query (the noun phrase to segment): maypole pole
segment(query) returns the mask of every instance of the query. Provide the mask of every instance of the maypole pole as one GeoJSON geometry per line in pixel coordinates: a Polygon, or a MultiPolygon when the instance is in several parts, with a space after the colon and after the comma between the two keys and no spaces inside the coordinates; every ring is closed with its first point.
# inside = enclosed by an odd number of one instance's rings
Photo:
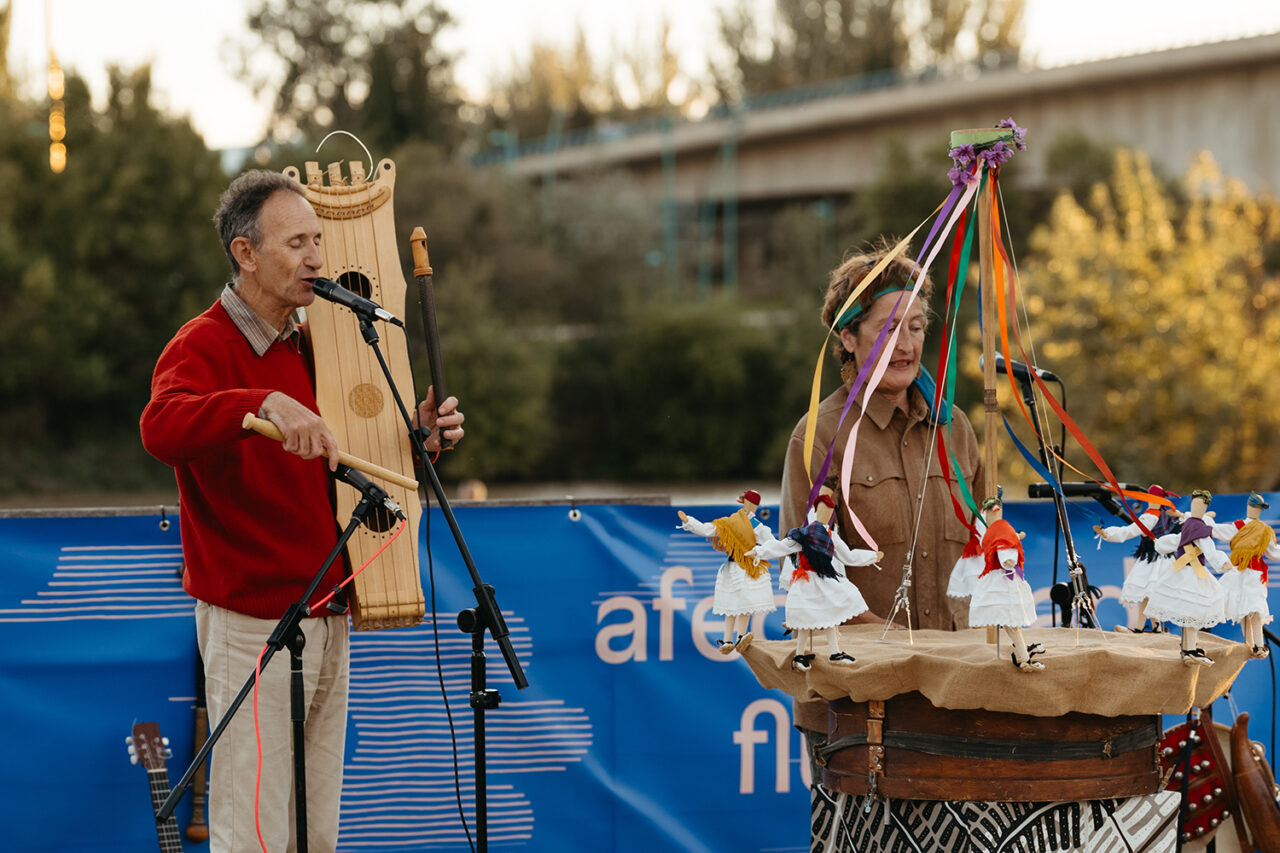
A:
{"type": "MultiPolygon", "coordinates": [[[[977,199],[977,222],[981,292],[983,395],[985,419],[984,424],[984,492],[989,497],[996,496],[998,488],[998,462],[997,441],[1001,420],[996,389],[996,344],[997,324],[995,319],[994,254],[991,218],[994,194],[994,182],[986,173],[979,178],[983,181],[977,199]]],[[[1012,139],[1011,131],[1002,127],[952,131],[950,138],[952,150],[970,145],[975,150],[990,146],[999,141],[1012,139]]]]}
{"type": "MultiPolygon", "coordinates": [[[[981,186],[977,198],[977,233],[979,253],[981,327],[984,418],[984,494],[989,498],[999,494],[998,462],[998,441],[1001,419],[996,388],[996,336],[997,332],[994,275],[994,254],[991,218],[994,196],[994,181],[989,173],[980,173],[981,186]]],[[[952,131],[950,138],[951,150],[968,146],[974,151],[1011,138],[1009,129],[998,127],[952,131]]],[[[998,646],[998,627],[988,625],[986,633],[987,642],[998,646]]]]}

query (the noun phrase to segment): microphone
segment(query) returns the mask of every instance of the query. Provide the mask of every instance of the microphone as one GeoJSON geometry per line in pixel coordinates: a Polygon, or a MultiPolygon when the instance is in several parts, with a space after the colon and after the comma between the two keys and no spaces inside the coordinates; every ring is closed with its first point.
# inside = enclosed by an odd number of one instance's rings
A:
{"type": "MultiPolygon", "coordinates": [[[[1116,493],[1108,487],[1094,483],[1072,482],[1061,482],[1062,492],[1065,497],[1086,497],[1099,499],[1116,497],[1116,493]]],[[[1055,491],[1051,483],[1033,483],[1028,485],[1028,498],[1051,498],[1055,491]]],[[[1141,491],[1145,488],[1125,483],[1118,483],[1122,490],[1141,491]]]]}
{"type": "Polygon", "coordinates": [[[313,291],[318,297],[347,308],[363,319],[370,320],[377,319],[403,328],[403,322],[371,300],[365,298],[329,279],[317,277],[313,283],[313,291]]]}
{"type": "MultiPolygon", "coordinates": [[[[1019,361],[1005,361],[1002,354],[998,353],[995,356],[995,368],[997,373],[1005,373],[1010,374],[1021,382],[1030,383],[1032,370],[1042,381],[1061,383],[1060,379],[1052,372],[1038,368],[1033,368],[1019,361]]],[[[978,367],[983,368],[983,359],[980,355],[978,367]]]]}
{"type": "Polygon", "coordinates": [[[374,503],[380,503],[402,521],[406,519],[401,507],[392,500],[386,491],[359,472],[345,464],[340,463],[332,474],[334,478],[346,483],[359,491],[369,500],[374,503]]]}

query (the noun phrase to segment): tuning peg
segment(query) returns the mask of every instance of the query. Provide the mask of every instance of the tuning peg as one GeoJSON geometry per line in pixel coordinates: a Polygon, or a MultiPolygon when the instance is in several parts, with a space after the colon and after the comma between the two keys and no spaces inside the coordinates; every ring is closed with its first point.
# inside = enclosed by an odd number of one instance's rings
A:
{"type": "Polygon", "coordinates": [[[172,758],[172,750],[167,747],[164,751],[164,758],[167,760],[172,758]]]}
{"type": "Polygon", "coordinates": [[[166,747],[170,745],[170,739],[167,737],[162,737],[161,740],[162,744],[166,747]]]}

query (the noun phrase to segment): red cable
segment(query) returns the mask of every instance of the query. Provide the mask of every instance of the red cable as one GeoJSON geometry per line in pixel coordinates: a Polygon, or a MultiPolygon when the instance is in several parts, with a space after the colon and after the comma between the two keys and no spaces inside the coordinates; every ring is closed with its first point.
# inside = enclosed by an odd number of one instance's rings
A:
{"type": "MultiPolygon", "coordinates": [[[[258,691],[263,657],[269,647],[265,644],[258,657],[255,667],[253,704],[255,736],[257,752],[257,769],[255,783],[255,825],[260,847],[263,853],[268,853],[262,834],[260,824],[260,794],[262,763],[262,741],[260,731],[258,709],[258,691]]],[[[330,601],[338,591],[349,583],[364,570],[403,533],[407,526],[407,517],[401,521],[395,533],[368,560],[317,603],[307,609],[308,614],[318,610],[330,601]]]]}

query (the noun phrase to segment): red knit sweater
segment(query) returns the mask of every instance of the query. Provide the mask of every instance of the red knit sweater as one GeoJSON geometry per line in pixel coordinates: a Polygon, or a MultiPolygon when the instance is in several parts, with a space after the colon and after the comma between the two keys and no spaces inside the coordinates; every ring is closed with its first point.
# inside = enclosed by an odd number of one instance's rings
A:
{"type": "MultiPolygon", "coordinates": [[[[313,380],[307,358],[291,342],[277,342],[259,358],[219,302],[181,328],[159,358],[153,377],[150,401],[141,417],[142,443],[153,456],[175,468],[180,498],[181,537],[185,562],[184,587],[191,595],[205,602],[259,618],[276,619],[300,596],[338,539],[331,494],[332,488],[325,459],[306,460],[285,451],[280,443],[241,428],[245,413],[257,413],[267,394],[278,390],[317,411],[313,380]]],[[[339,557],[318,590],[324,594],[342,579],[345,563],[339,557]]]]}

